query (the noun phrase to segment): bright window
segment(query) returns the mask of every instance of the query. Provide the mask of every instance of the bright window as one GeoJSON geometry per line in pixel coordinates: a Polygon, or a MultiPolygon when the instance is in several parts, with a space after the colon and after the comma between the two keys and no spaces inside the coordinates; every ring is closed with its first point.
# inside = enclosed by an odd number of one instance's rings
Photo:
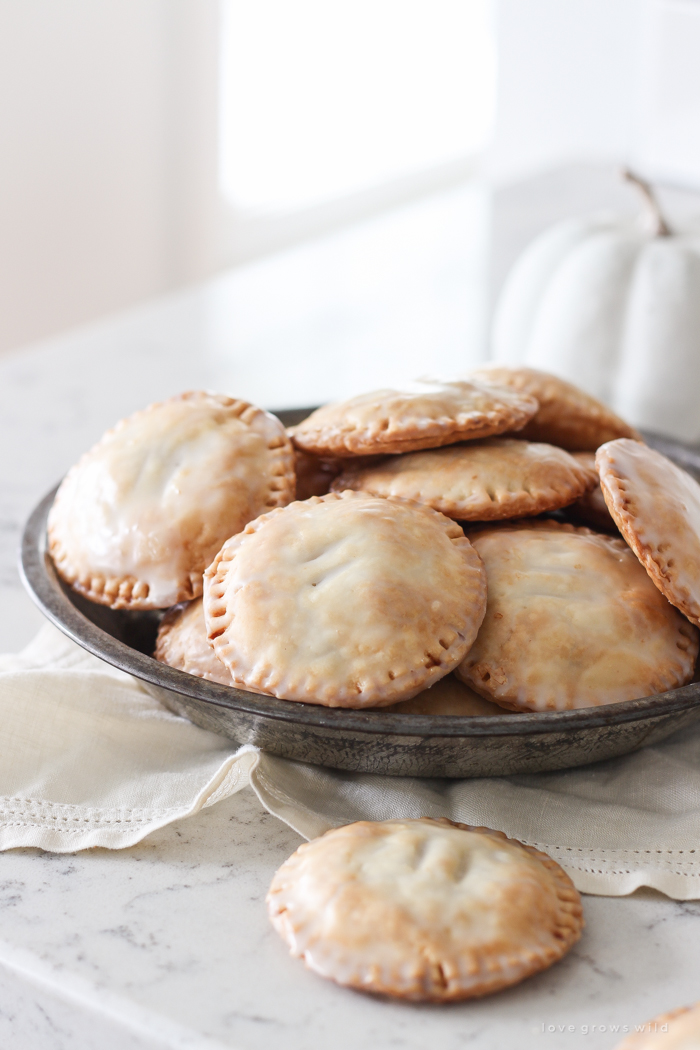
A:
{"type": "Polygon", "coordinates": [[[227,202],[240,212],[291,212],[477,154],[487,145],[493,121],[495,94],[495,59],[490,0],[223,0],[220,187],[227,202]]]}

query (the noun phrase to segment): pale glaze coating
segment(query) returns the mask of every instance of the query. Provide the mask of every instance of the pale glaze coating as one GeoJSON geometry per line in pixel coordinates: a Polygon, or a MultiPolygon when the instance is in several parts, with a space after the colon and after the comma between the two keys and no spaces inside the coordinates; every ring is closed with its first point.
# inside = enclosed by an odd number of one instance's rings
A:
{"type": "Polygon", "coordinates": [[[345,456],[402,452],[445,445],[520,429],[537,412],[538,402],[531,396],[477,382],[461,380],[450,382],[418,381],[414,390],[385,389],[368,393],[343,402],[330,404],[318,409],[291,431],[295,446],[314,454],[345,456]]]}
{"type": "Polygon", "coordinates": [[[537,413],[520,431],[520,436],[529,440],[547,442],[572,451],[594,451],[604,442],[621,437],[643,441],[639,433],[605,405],[576,386],[549,373],[523,366],[511,367],[491,364],[474,370],[468,376],[482,382],[491,382],[498,386],[529,394],[537,399],[539,406],[537,413]]]}
{"type": "Polygon", "coordinates": [[[690,1007],[684,1007],[664,1013],[644,1023],[642,1032],[633,1032],[617,1046],[615,1050],[700,1050],[700,1002],[690,1007]]]}
{"type": "MultiPolygon", "coordinates": [[[[217,657],[207,635],[203,609],[203,600],[199,598],[187,604],[175,607],[167,613],[160,624],[154,656],[160,661],[201,678],[231,687],[235,686],[230,671],[217,657]]],[[[486,701],[452,674],[448,675],[412,698],[381,709],[383,713],[465,716],[502,715],[506,712],[497,705],[486,701]]]]}
{"type": "Polygon", "coordinates": [[[441,820],[425,818],[376,822],[362,821],[336,829],[300,847],[275,874],[267,898],[270,919],[295,956],[301,957],[310,969],[343,985],[407,999],[445,1001],[481,996],[513,984],[555,962],[578,940],[583,924],[580,897],[565,872],[550,858],[499,833],[441,820]]]}
{"type": "Polygon", "coordinates": [[[346,492],[298,502],[260,518],[227,543],[205,574],[205,616],[208,634],[220,659],[228,666],[237,685],[281,698],[342,707],[383,706],[415,695],[452,670],[471,646],[483,618],[486,602],[486,579],[481,561],[459,526],[431,509],[416,503],[346,492]]]}
{"type": "Polygon", "coordinates": [[[682,686],[692,679],[698,648],[698,631],[661,596],[623,540],[550,521],[492,527],[469,534],[486,567],[489,591],[487,613],[475,644],[457,670],[458,676],[485,697],[511,710],[560,710],[590,707],[644,697],[682,686]]]}
{"type": "Polygon", "coordinates": [[[386,496],[392,495],[417,500],[457,520],[483,521],[535,515],[570,504],[599,482],[596,470],[578,463],[569,453],[552,445],[505,438],[494,439],[393,456],[374,464],[356,466],[350,461],[332,484],[332,491],[341,491],[345,488],[386,496]]]}
{"type": "Polygon", "coordinates": [[[69,471],[59,489],[48,520],[49,548],[61,577],[91,600],[119,608],[164,608],[202,594],[202,572],[228,537],[242,529],[247,522],[273,507],[286,505],[294,498],[294,454],[282,424],[274,416],[244,402],[216,394],[192,392],[149,407],[116,425],[69,471]]]}
{"type": "Polygon", "coordinates": [[[687,473],[657,451],[628,440],[618,440],[606,444],[598,450],[596,460],[600,473],[602,490],[610,513],[624,537],[660,591],[695,624],[700,625],[700,485],[687,473]]]}

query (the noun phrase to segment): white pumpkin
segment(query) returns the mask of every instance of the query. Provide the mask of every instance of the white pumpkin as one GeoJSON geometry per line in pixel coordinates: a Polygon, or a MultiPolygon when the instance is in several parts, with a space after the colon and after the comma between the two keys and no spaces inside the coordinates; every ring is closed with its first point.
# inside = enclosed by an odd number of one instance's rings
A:
{"type": "Polygon", "coordinates": [[[606,403],[634,426],[692,443],[700,442],[700,233],[671,233],[648,186],[634,175],[624,174],[641,188],[647,200],[647,223],[606,217],[577,218],[557,225],[534,241],[512,269],[497,306],[493,331],[493,358],[501,364],[525,364],[558,374],[606,403]]]}

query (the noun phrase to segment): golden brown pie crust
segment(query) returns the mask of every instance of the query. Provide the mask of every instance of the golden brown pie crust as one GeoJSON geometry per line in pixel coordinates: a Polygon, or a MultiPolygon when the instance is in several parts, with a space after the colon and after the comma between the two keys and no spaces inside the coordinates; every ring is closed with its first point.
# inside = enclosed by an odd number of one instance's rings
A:
{"type": "Polygon", "coordinates": [[[610,513],[625,539],[637,556],[654,583],[665,597],[696,625],[700,625],[700,486],[690,475],[657,451],[629,440],[619,440],[608,443],[599,449],[596,459],[600,473],[602,491],[610,513]]]}
{"type": "Polygon", "coordinates": [[[205,617],[211,643],[239,686],[285,699],[341,707],[384,706],[415,695],[451,671],[471,646],[483,617],[486,600],[486,579],[480,560],[458,525],[429,508],[413,502],[344,491],[295,503],[252,521],[241,534],[228,541],[205,574],[205,617]]]}
{"type": "Polygon", "coordinates": [[[496,832],[441,819],[421,818],[378,822],[363,821],[341,827],[301,846],[275,873],[267,898],[270,920],[291,951],[317,973],[340,984],[365,991],[416,1001],[446,1002],[483,996],[518,982],[558,961],[580,937],[583,921],[580,896],[561,867],[544,854],[496,832]]]}
{"type": "Polygon", "coordinates": [[[566,450],[550,445],[506,438],[494,438],[388,457],[375,464],[356,466],[353,461],[347,461],[342,472],[332,483],[332,491],[341,491],[346,488],[385,496],[391,495],[417,500],[456,520],[483,521],[531,516],[566,506],[598,484],[598,472],[577,462],[566,450]]]}
{"type": "Polygon", "coordinates": [[[471,440],[520,429],[537,411],[537,401],[529,395],[470,380],[450,382],[419,382],[415,391],[379,390],[320,408],[291,430],[295,446],[316,455],[343,457],[403,452],[441,446],[463,440],[471,440]]]}
{"type": "Polygon", "coordinates": [[[152,406],[118,423],[66,474],[54,501],[48,520],[49,549],[60,576],[77,591],[93,601],[116,608],[164,608],[202,594],[202,573],[224,541],[259,514],[292,501],[295,486],[293,451],[282,424],[274,416],[247,403],[223,395],[191,391],[152,406]]]}
{"type": "Polygon", "coordinates": [[[480,382],[492,382],[497,385],[534,396],[540,404],[536,414],[519,432],[519,436],[529,440],[547,442],[572,451],[594,451],[604,442],[621,437],[643,441],[638,432],[602,403],[573,385],[551,374],[523,366],[488,365],[474,370],[469,375],[480,382]]]}
{"type": "Polygon", "coordinates": [[[470,531],[470,538],[484,561],[488,579],[488,608],[477,640],[455,673],[480,694],[512,711],[562,710],[596,706],[644,697],[682,686],[692,678],[698,647],[698,631],[661,596],[623,540],[566,524],[538,521],[525,524],[516,523],[470,531]]]}
{"type": "Polygon", "coordinates": [[[204,618],[202,597],[188,603],[177,605],[167,612],[159,626],[154,657],[161,662],[204,679],[228,686],[234,685],[229,671],[217,657],[208,640],[204,618]]]}

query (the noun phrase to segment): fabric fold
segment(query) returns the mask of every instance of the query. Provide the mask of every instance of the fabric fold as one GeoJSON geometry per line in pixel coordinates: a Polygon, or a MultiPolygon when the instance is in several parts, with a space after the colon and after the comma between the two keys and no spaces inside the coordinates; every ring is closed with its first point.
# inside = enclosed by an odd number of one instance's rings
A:
{"type": "Polygon", "coordinates": [[[136,680],[94,658],[47,624],[21,655],[0,657],[0,714],[4,731],[0,768],[0,849],[32,846],[56,852],[71,852],[97,846],[114,849],[129,847],[163,825],[196,813],[250,785],[266,809],[308,839],[352,820],[443,815],[465,823],[492,827],[547,852],[568,871],[580,891],[621,896],[645,885],[682,900],[700,897],[700,728],[686,730],[660,744],[612,761],[566,771],[513,777],[454,780],[398,778],[338,771],[283,759],[205,731],[162,707],[136,680]]]}

